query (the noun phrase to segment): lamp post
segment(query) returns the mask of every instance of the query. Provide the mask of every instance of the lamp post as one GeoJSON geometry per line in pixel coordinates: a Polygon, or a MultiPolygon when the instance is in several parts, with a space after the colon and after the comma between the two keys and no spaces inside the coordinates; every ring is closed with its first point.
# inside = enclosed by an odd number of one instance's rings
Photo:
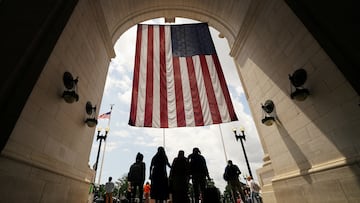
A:
{"type": "Polygon", "coordinates": [[[98,164],[100,152],[102,141],[103,139],[105,142],[108,132],[109,132],[109,128],[106,128],[105,130],[105,134],[100,134],[101,132],[101,128],[98,128],[97,140],[100,140],[99,147],[98,146],[98,151],[95,165],[94,170],[95,168],[95,175],[96,177],[97,167],[98,169],[98,164]]]}
{"type": "Polygon", "coordinates": [[[242,140],[246,141],[244,130],[244,128],[240,128],[241,134],[237,134],[236,129],[235,127],[233,130],[236,140],[236,141],[240,140],[240,141],[244,155],[248,170],[250,176],[253,177],[251,171],[247,156],[244,146],[243,142],[242,140]]]}

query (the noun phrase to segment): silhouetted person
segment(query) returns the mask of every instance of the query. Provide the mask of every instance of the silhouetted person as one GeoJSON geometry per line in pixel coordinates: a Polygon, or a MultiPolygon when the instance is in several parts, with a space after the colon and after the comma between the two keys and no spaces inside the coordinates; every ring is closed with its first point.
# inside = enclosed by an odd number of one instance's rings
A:
{"type": "Polygon", "coordinates": [[[110,177],[109,176],[108,181],[105,185],[105,202],[107,203],[111,203],[113,202],[112,197],[113,192],[115,187],[114,183],[112,181],[112,177],[110,177]]]}
{"type": "Polygon", "coordinates": [[[203,194],[205,190],[206,184],[206,176],[209,180],[211,179],[209,175],[205,159],[201,154],[200,150],[197,147],[193,148],[193,153],[189,155],[190,171],[190,173],[193,185],[195,199],[195,203],[198,203],[200,198],[200,194],[203,194]]]}
{"type": "Polygon", "coordinates": [[[145,179],[145,164],[143,161],[143,156],[141,153],[137,153],[136,159],[135,163],[131,165],[128,176],[129,186],[131,190],[131,197],[130,202],[134,202],[136,197],[136,192],[137,190],[139,191],[138,195],[139,194],[140,203],[142,203],[143,197],[143,187],[145,179]]]}
{"type": "Polygon", "coordinates": [[[173,203],[188,203],[189,201],[188,195],[189,173],[189,164],[188,160],[184,155],[184,151],[180,150],[177,157],[173,159],[172,166],[170,172],[169,178],[170,186],[170,190],[172,194],[172,197],[173,203]]]}
{"type": "Polygon", "coordinates": [[[158,151],[157,152],[152,159],[150,167],[150,172],[151,188],[150,193],[151,199],[155,199],[155,202],[158,203],[157,202],[161,203],[169,198],[168,178],[167,175],[166,166],[167,166],[171,167],[168,161],[165,151],[163,147],[158,147],[158,151]]]}
{"type": "Polygon", "coordinates": [[[236,201],[238,195],[236,194],[240,194],[240,196],[243,202],[245,201],[244,195],[242,189],[241,184],[239,180],[239,176],[241,173],[237,165],[233,164],[231,160],[228,160],[228,163],[225,169],[224,176],[224,178],[228,183],[231,189],[233,198],[233,202],[237,202],[236,201]]]}

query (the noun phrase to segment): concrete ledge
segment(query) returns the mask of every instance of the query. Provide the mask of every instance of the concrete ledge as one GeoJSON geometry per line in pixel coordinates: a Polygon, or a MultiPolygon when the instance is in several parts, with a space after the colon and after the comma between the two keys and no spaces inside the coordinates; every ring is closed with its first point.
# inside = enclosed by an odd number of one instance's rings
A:
{"type": "Polygon", "coordinates": [[[344,157],[342,158],[336,159],[331,161],[315,165],[311,168],[307,170],[298,170],[283,174],[275,176],[272,180],[272,182],[282,181],[285,180],[302,176],[321,172],[341,167],[355,164],[359,162],[360,158],[360,157],[356,157],[349,159],[348,159],[344,157]]]}
{"type": "Polygon", "coordinates": [[[93,181],[91,181],[93,175],[94,176],[95,175],[93,170],[89,169],[84,177],[76,176],[76,175],[69,173],[64,172],[69,170],[64,170],[64,168],[63,167],[61,171],[55,169],[50,166],[45,165],[37,162],[31,159],[27,159],[24,157],[20,156],[16,156],[16,153],[11,153],[10,151],[4,150],[2,154],[1,153],[1,157],[9,160],[12,161],[27,165],[27,166],[32,167],[49,172],[58,175],[83,183],[89,184],[93,181]]]}

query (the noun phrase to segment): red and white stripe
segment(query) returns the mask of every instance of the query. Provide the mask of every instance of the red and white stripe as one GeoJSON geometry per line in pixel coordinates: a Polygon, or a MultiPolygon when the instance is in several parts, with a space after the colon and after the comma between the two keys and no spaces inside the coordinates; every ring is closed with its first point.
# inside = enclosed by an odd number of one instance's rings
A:
{"type": "Polygon", "coordinates": [[[134,126],[145,127],[166,128],[192,126],[201,126],[226,122],[237,120],[217,54],[207,55],[199,55],[187,57],[176,57],[172,55],[170,26],[164,25],[138,25],[134,71],[132,100],[131,105],[129,124],[134,126]]]}

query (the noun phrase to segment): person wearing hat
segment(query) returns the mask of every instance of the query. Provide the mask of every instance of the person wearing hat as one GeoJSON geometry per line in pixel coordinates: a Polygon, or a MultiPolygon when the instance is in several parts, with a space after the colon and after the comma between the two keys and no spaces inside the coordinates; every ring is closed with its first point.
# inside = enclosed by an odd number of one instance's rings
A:
{"type": "Polygon", "coordinates": [[[239,176],[241,173],[237,165],[233,164],[232,160],[228,160],[228,163],[226,167],[225,166],[225,171],[223,176],[224,180],[226,180],[232,191],[233,196],[233,200],[235,203],[238,195],[236,194],[239,194],[243,202],[245,200],[241,185],[240,181],[239,180],[239,176]]]}
{"type": "Polygon", "coordinates": [[[201,154],[200,149],[196,147],[194,148],[193,149],[193,153],[189,155],[188,160],[189,158],[190,171],[190,175],[192,180],[194,192],[195,199],[195,203],[198,203],[200,198],[200,194],[203,194],[205,190],[206,184],[206,178],[211,179],[209,175],[209,174],[205,159],[201,154]]]}
{"type": "Polygon", "coordinates": [[[129,190],[131,193],[131,201],[134,201],[136,197],[136,191],[138,191],[139,195],[138,197],[140,201],[140,203],[142,203],[143,197],[143,187],[145,179],[145,173],[146,167],[144,161],[143,163],[143,158],[144,156],[139,151],[136,156],[136,158],[135,163],[132,164],[129,170],[128,177],[129,190]]]}

